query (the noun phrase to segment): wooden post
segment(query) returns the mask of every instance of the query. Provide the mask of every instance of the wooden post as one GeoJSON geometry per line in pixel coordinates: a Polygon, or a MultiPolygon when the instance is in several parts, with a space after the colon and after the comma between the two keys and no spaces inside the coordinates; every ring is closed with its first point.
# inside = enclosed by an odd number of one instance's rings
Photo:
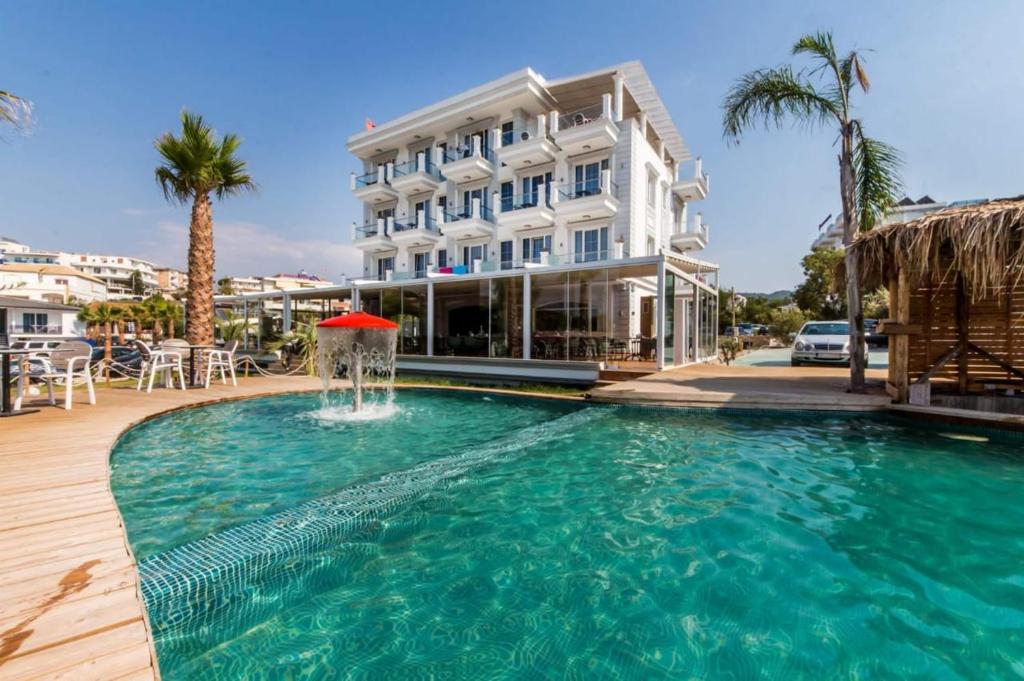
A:
{"type": "MultiPolygon", "coordinates": [[[[907,403],[909,394],[909,335],[901,334],[890,338],[890,375],[892,383],[896,390],[896,398],[899,403],[907,403]]],[[[895,307],[893,311],[897,322],[901,324],[910,324],[910,283],[908,274],[902,268],[891,281],[890,286],[895,285],[895,307]]]]}
{"type": "Polygon", "coordinates": [[[961,350],[958,356],[958,386],[959,394],[963,395],[967,393],[968,383],[968,363],[969,359],[968,342],[970,317],[969,306],[962,276],[958,275],[956,282],[956,312],[958,344],[961,350]]]}

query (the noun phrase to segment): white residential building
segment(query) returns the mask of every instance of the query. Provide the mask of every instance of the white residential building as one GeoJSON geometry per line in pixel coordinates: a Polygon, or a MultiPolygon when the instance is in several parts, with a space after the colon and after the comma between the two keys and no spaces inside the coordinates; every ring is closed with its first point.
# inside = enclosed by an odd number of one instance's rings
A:
{"type": "Polygon", "coordinates": [[[85,334],[85,325],[76,318],[80,308],[57,303],[0,295],[0,346],[20,340],[56,340],[80,337],[85,334]]]}
{"type": "MultiPolygon", "coordinates": [[[[947,203],[935,200],[926,195],[915,201],[906,196],[886,215],[878,226],[905,222],[913,220],[949,207],[968,205],[982,200],[964,200],[947,203]]],[[[822,228],[821,232],[812,244],[812,250],[820,248],[832,249],[843,248],[843,232],[841,221],[837,219],[822,228]]]]}
{"type": "Polygon", "coordinates": [[[550,80],[527,68],[359,133],[349,138],[347,147],[363,165],[351,178],[352,193],[363,202],[363,219],[353,224],[352,241],[364,253],[363,276],[353,282],[355,306],[403,320],[402,354],[523,359],[602,360],[611,356],[656,360],[660,367],[699,361],[716,354],[714,335],[717,324],[717,267],[692,257],[707,244],[708,228],[689,205],[706,197],[710,185],[699,158],[694,159],[641,63],[631,62],[577,76],[550,80]],[[497,317],[497,299],[505,309],[497,317]]]}
{"type": "Polygon", "coordinates": [[[113,300],[144,297],[159,289],[159,285],[155,266],[151,262],[130,256],[100,255],[59,251],[35,251],[10,239],[9,241],[0,241],[0,248],[4,248],[0,257],[4,264],[47,265],[61,265],[68,266],[102,280],[106,284],[108,297],[113,300]],[[131,279],[136,270],[140,274],[143,286],[143,294],[134,294],[132,290],[131,279]],[[22,248],[11,248],[7,251],[5,245],[13,243],[22,248]]]}
{"type": "Polygon", "coordinates": [[[182,293],[188,287],[188,277],[187,273],[173,268],[165,267],[156,267],[154,270],[157,282],[157,288],[159,292],[170,295],[174,295],[182,293]]]}
{"type": "Polygon", "coordinates": [[[66,265],[32,264],[13,263],[0,265],[0,295],[29,300],[43,301],[60,304],[67,304],[74,301],[86,303],[107,300],[107,286],[103,280],[66,265]]]}

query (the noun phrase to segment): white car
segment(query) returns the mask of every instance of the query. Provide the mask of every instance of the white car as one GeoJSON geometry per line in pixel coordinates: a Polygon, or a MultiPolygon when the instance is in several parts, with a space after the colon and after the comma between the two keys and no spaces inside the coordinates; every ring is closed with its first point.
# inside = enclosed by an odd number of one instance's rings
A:
{"type": "MultiPolygon", "coordinates": [[[[791,353],[791,366],[799,366],[805,363],[842,364],[847,366],[850,362],[849,325],[847,321],[812,321],[804,324],[796,336],[791,353]]],[[[868,351],[865,343],[865,366],[868,360],[868,351]]]]}

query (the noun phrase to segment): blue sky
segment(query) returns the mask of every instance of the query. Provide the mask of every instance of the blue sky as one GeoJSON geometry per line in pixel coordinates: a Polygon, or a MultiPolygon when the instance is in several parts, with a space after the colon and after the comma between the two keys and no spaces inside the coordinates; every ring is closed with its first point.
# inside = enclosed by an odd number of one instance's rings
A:
{"type": "Polygon", "coordinates": [[[137,254],[171,266],[184,266],[188,209],[167,204],[153,179],[155,137],[175,127],[182,107],[201,112],[218,130],[238,132],[260,192],[215,206],[218,274],[270,274],[304,267],[330,279],[357,272],[358,253],[346,242],[358,207],[348,191],[348,175],[357,165],[345,149],[345,138],[361,129],[365,117],[383,121],[528,65],[551,79],[633,59],[642,59],[681,132],[711,175],[711,196],[698,207],[713,230],[705,258],[722,263],[722,285],[766,292],[800,282],[800,264],[821,220],[839,206],[832,132],[754,131],[735,147],[722,140],[720,102],[733,80],[745,71],[788,61],[788,48],[802,32],[832,28],[840,48],[866,49],[873,90],[857,102],[868,132],[897,146],[905,157],[904,180],[909,194],[947,200],[1024,194],[1024,40],[1024,5],[1017,1],[941,2],[600,2],[517,5],[506,3],[234,3],[2,2],[0,6],[0,40],[4,54],[0,86],[33,100],[37,124],[29,137],[5,135],[0,147],[0,232],[40,248],[137,254]]]}

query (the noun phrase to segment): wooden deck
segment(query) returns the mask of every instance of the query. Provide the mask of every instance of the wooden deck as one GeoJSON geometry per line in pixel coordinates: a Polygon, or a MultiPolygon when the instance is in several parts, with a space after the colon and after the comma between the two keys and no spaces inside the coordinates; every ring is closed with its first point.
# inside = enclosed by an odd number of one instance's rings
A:
{"type": "Polygon", "coordinates": [[[689,407],[728,408],[745,409],[866,411],[887,409],[891,400],[884,390],[885,371],[869,370],[867,375],[872,388],[867,395],[847,394],[848,369],[827,367],[763,367],[711,364],[701,364],[654,374],[596,389],[591,393],[593,401],[689,407]]]}
{"type": "Polygon", "coordinates": [[[302,377],[240,378],[238,387],[216,385],[209,390],[156,390],[149,395],[124,387],[98,389],[96,406],[89,406],[82,391],[76,391],[73,411],[43,405],[38,413],[0,420],[0,679],[72,679],[76,681],[159,678],[151,636],[138,589],[135,564],[110,487],[108,458],[117,437],[129,426],[155,414],[198,403],[290,391],[320,389],[319,379],[302,377]]]}

